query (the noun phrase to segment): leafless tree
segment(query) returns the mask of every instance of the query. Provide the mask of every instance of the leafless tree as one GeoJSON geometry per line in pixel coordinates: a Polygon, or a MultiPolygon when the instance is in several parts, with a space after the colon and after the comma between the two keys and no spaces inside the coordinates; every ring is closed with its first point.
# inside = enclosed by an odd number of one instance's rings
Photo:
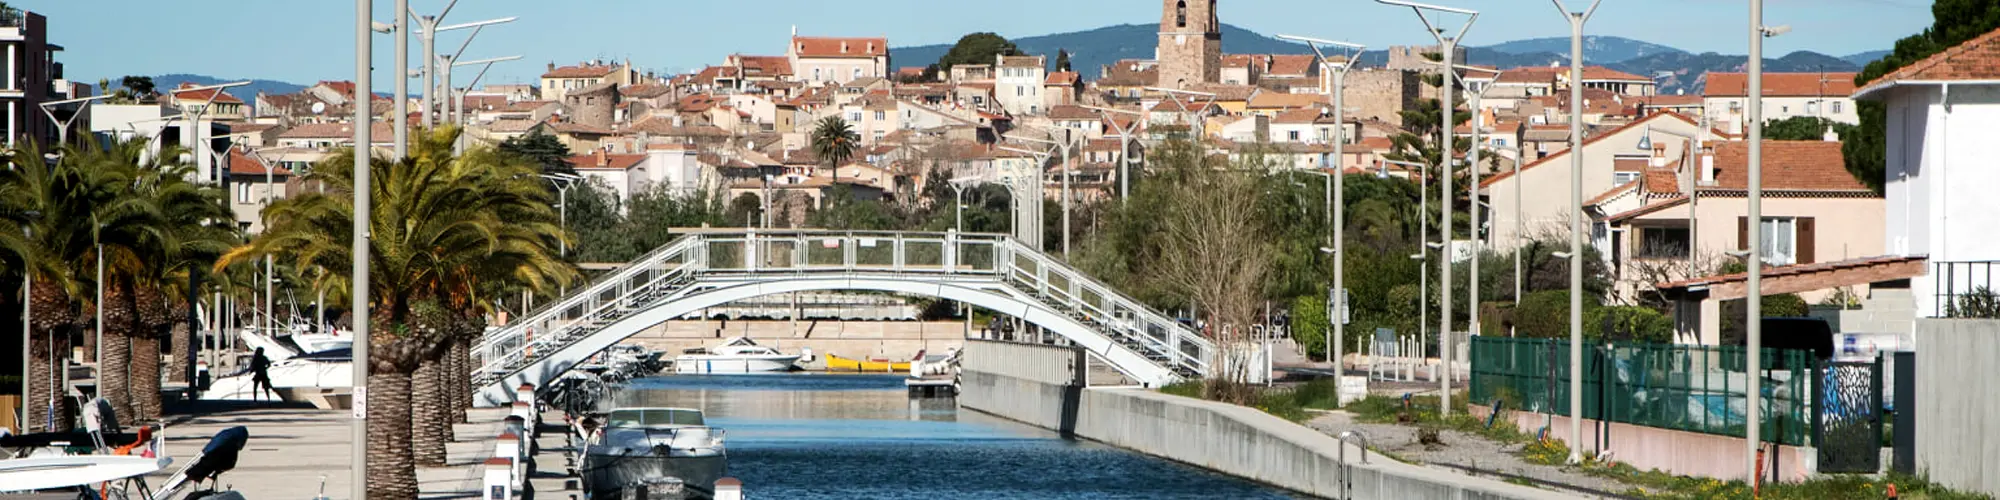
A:
{"type": "Polygon", "coordinates": [[[1256,201],[1260,196],[1260,176],[1242,169],[1220,170],[1203,165],[1198,168],[1177,168],[1171,174],[1174,192],[1158,214],[1162,221],[1161,253],[1157,278],[1168,289],[1196,305],[1209,335],[1218,345],[1219,378],[1209,385],[1213,396],[1230,401],[1246,399],[1250,391],[1240,390],[1248,379],[1252,348],[1247,338],[1262,303],[1261,289],[1271,267],[1270,250],[1257,213],[1256,201]]]}

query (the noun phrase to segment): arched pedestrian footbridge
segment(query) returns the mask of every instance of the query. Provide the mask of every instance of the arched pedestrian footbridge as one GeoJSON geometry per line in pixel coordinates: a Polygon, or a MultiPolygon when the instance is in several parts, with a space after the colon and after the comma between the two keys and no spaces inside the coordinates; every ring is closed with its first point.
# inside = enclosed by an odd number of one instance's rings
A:
{"type": "Polygon", "coordinates": [[[651,327],[727,303],[766,295],[810,291],[878,291],[954,300],[1011,315],[1066,338],[1140,383],[1156,386],[1207,374],[1215,348],[1195,331],[1004,235],[951,233],[814,231],[706,231],[685,236],[606,274],[507,327],[490,332],[473,348],[478,405],[510,404],[513,388],[525,382],[540,388],[598,352],[651,327]]]}

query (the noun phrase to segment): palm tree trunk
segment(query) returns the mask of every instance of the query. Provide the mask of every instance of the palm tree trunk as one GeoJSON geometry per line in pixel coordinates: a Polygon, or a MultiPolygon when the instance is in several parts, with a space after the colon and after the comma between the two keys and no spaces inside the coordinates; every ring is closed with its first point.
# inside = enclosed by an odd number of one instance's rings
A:
{"type": "Polygon", "coordinates": [[[114,413],[121,418],[129,420],[135,416],[130,397],[131,337],[135,314],[131,307],[131,296],[123,286],[108,286],[106,290],[103,351],[98,370],[99,395],[110,403],[114,413]]]}
{"type": "Polygon", "coordinates": [[[369,377],[368,426],[367,449],[368,460],[367,489],[370,499],[399,500],[415,500],[419,492],[412,455],[411,374],[387,370],[373,370],[369,377]]]}
{"type": "Polygon", "coordinates": [[[144,328],[136,330],[136,334],[131,340],[131,351],[132,355],[130,389],[131,399],[135,421],[154,420],[160,417],[162,410],[160,371],[160,342],[155,330],[144,328]]]}
{"type": "Polygon", "coordinates": [[[471,397],[472,390],[469,372],[471,363],[469,358],[470,342],[463,338],[451,345],[449,358],[452,366],[448,372],[453,390],[449,395],[452,402],[452,422],[469,423],[468,412],[472,403],[471,397]]]}
{"type": "Polygon", "coordinates": [[[166,374],[168,381],[180,383],[192,383],[187,379],[188,367],[188,354],[192,348],[192,330],[185,320],[171,321],[170,340],[171,356],[168,357],[168,373],[166,374]]]}
{"type": "Polygon", "coordinates": [[[75,316],[70,296],[62,287],[47,280],[39,279],[34,282],[32,291],[33,315],[30,339],[25,347],[30,351],[27,389],[21,403],[29,408],[28,422],[24,422],[24,427],[48,431],[69,430],[72,426],[68,406],[63,404],[64,390],[57,382],[63,378],[57,371],[69,354],[68,337],[75,316]]]}
{"type": "Polygon", "coordinates": [[[447,414],[445,396],[442,384],[444,370],[442,356],[427,356],[417,368],[411,379],[412,456],[416,466],[433,467],[445,465],[447,436],[441,435],[440,429],[450,424],[445,420],[447,414]]]}

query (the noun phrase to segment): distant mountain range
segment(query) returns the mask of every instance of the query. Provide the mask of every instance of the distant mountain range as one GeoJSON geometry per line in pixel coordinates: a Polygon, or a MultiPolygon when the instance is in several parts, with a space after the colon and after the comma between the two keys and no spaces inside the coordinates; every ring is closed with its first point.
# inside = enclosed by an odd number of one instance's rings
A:
{"type": "MultiPolygon", "coordinates": [[[[251,104],[260,92],[270,95],[292,94],[305,89],[304,85],[268,80],[258,80],[252,79],[249,85],[227,89],[225,92],[251,104]]],[[[199,86],[243,81],[244,79],[230,79],[188,74],[170,74],[153,76],[155,87],[162,92],[178,87],[184,82],[199,86]]],[[[113,81],[113,86],[118,83],[113,81]]]]}
{"type": "MultiPolygon", "coordinates": [[[[1588,63],[1657,79],[1662,94],[1699,94],[1704,88],[1707,73],[1744,71],[1748,57],[1713,53],[1697,54],[1663,45],[1614,36],[1586,36],[1583,44],[1588,63]]],[[[1070,51],[1072,66],[1089,78],[1099,77],[1102,67],[1122,59],[1152,59],[1158,36],[1158,26],[1125,24],[1083,31],[1011,39],[1024,52],[1052,57],[1061,49],[1070,51]]],[[[1558,37],[1522,40],[1466,49],[1468,63],[1502,68],[1567,64],[1570,39],[1558,37]]],[[[1877,51],[1838,57],[1802,50],[1776,59],[1766,59],[1767,72],[1852,72],[1889,52],[1877,51]]],[[[1233,25],[1223,24],[1223,52],[1235,54],[1311,54],[1308,46],[1276,39],[1233,25]]],[[[902,67],[931,65],[950,49],[950,44],[892,48],[892,64],[902,67]]],[[[1386,50],[1374,50],[1361,55],[1359,64],[1379,66],[1387,62],[1386,50]]]]}

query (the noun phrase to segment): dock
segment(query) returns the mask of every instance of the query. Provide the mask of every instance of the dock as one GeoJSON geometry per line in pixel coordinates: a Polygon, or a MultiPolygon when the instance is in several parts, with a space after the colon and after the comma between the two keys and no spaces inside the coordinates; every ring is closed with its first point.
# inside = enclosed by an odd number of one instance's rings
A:
{"type": "Polygon", "coordinates": [[[931,376],[906,378],[904,382],[910,398],[946,398],[955,397],[958,393],[959,384],[955,376],[949,375],[935,375],[931,376]]]}
{"type": "MultiPolygon", "coordinates": [[[[246,426],[250,440],[241,452],[237,467],[221,475],[221,482],[253,498],[347,499],[351,490],[352,413],[339,410],[322,410],[299,404],[214,404],[206,402],[179,409],[184,413],[168,415],[165,431],[167,452],[177,460],[174,467],[147,477],[148,484],[162,485],[172,472],[191,459],[214,434],[232,426],[246,426]]],[[[482,464],[494,454],[494,441],[504,426],[505,409],[473,409],[468,412],[469,423],[454,424],[455,441],[447,445],[447,466],[416,469],[422,498],[480,498],[482,464]]]]}

